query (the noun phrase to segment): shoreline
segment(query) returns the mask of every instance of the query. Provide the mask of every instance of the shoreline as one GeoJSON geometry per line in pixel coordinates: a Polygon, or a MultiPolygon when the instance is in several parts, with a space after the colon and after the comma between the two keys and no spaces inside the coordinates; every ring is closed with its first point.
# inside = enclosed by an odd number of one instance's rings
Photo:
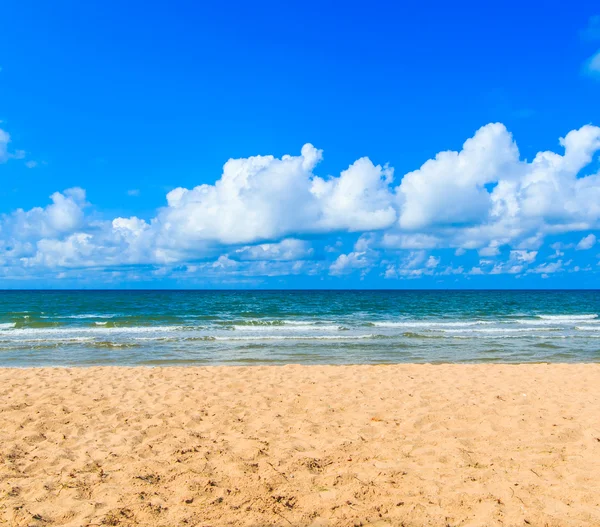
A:
{"type": "Polygon", "coordinates": [[[506,362],[491,360],[487,361],[449,362],[384,362],[362,363],[299,363],[283,362],[279,363],[258,361],[252,363],[236,364],[208,363],[204,364],[199,362],[181,363],[147,364],[95,364],[85,365],[77,364],[55,365],[36,365],[14,366],[0,365],[0,374],[3,370],[10,371],[70,370],[96,370],[105,369],[124,370],[147,369],[185,370],[204,369],[215,370],[222,369],[291,368],[295,367],[304,368],[355,368],[378,367],[483,367],[504,366],[508,367],[533,366],[600,366],[600,358],[596,361],[548,361],[506,362]]]}
{"type": "Polygon", "coordinates": [[[403,364],[366,365],[138,366],[30,367],[0,368],[0,520],[14,526],[163,525],[314,525],[440,526],[517,525],[582,526],[600,525],[600,427],[598,423],[600,368],[599,363],[403,364]]]}

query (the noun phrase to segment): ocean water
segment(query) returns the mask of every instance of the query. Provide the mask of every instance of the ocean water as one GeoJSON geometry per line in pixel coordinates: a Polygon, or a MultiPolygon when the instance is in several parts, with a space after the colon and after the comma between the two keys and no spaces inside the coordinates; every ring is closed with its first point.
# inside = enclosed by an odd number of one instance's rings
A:
{"type": "Polygon", "coordinates": [[[415,362],[595,362],[600,360],[600,292],[593,291],[124,291],[0,291],[0,366],[182,365],[251,364],[353,364],[415,362]]]}

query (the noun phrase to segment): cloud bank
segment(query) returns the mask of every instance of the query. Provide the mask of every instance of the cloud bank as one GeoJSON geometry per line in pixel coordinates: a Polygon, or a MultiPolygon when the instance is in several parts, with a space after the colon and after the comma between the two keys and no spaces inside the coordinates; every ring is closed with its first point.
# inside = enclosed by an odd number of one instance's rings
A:
{"type": "MultiPolygon", "coordinates": [[[[146,266],[150,273],[178,272],[209,277],[230,276],[283,276],[287,274],[321,274],[327,276],[376,273],[388,279],[454,275],[552,273],[568,267],[563,259],[537,264],[538,252],[547,239],[567,233],[580,233],[579,250],[593,248],[600,221],[600,173],[588,170],[600,146],[600,128],[589,125],[571,131],[559,140],[559,152],[541,151],[530,161],[522,160],[516,142],[503,124],[490,122],[465,141],[460,151],[442,151],[413,171],[398,177],[390,166],[374,164],[367,156],[355,161],[337,175],[327,176],[317,173],[323,152],[308,143],[301,148],[299,155],[261,156],[228,160],[213,184],[203,184],[191,189],[176,188],[166,195],[166,205],[149,218],[129,217],[103,218],[88,201],[84,189],[74,188],[52,194],[49,204],[26,211],[19,209],[0,217],[0,236],[4,249],[0,257],[4,278],[50,274],[54,276],[83,269],[119,269],[146,266]],[[470,256],[478,261],[472,266],[448,265],[450,261],[470,256]]],[[[0,130],[0,161],[6,161],[9,135],[0,130]]],[[[564,254],[562,247],[556,247],[554,255],[564,254]]]]}

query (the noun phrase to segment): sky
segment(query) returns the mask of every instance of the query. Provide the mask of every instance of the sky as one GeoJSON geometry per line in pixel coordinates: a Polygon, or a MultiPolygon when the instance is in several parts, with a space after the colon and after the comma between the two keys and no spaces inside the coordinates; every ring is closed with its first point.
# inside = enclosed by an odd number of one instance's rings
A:
{"type": "Polygon", "coordinates": [[[504,2],[181,2],[17,1],[3,3],[0,20],[0,288],[599,288],[600,282],[600,9],[596,2],[504,2]]]}

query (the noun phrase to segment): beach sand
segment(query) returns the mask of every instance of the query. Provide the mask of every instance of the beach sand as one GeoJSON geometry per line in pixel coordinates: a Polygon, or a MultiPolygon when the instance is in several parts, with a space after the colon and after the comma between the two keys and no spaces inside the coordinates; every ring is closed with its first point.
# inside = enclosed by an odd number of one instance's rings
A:
{"type": "Polygon", "coordinates": [[[41,369],[0,369],[0,526],[81,526],[85,525],[210,526],[244,525],[385,526],[575,526],[600,525],[600,365],[424,365],[41,369]]]}

